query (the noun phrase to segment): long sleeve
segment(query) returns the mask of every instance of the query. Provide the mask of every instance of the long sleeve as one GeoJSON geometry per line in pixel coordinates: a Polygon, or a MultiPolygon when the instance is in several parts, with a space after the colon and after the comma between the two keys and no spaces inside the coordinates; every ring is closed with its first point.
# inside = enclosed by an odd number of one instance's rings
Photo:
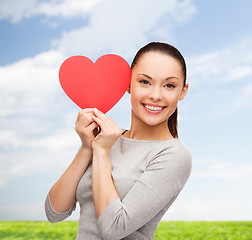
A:
{"type": "Polygon", "coordinates": [[[48,193],[46,200],[45,201],[45,212],[48,220],[52,223],[54,223],[62,221],[71,215],[74,210],[75,210],[76,206],[76,202],[74,203],[70,209],[64,212],[60,213],[56,212],[52,207],[50,202],[50,198],[48,193]]]}
{"type": "Polygon", "coordinates": [[[184,186],[191,172],[191,154],[185,147],[177,145],[170,147],[165,147],[156,154],[156,156],[151,159],[142,175],[138,179],[123,199],[118,198],[113,200],[105,209],[100,216],[98,220],[98,227],[103,238],[111,240],[116,239],[121,239],[129,235],[147,223],[159,213],[166,206],[171,204],[184,186]]]}

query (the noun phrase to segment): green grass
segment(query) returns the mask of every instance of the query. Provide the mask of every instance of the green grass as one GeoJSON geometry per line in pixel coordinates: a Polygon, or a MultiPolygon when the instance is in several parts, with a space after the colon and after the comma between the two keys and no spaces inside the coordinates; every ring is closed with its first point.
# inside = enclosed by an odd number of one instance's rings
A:
{"type": "MultiPolygon", "coordinates": [[[[208,222],[186,221],[163,221],[159,223],[155,236],[155,240],[219,240],[252,240],[252,222],[208,222]]],[[[50,240],[68,240],[75,239],[78,226],[78,221],[65,221],[58,223],[52,224],[48,222],[40,221],[27,222],[17,221],[11,222],[0,222],[0,240],[24,240],[28,239],[37,240],[45,239],[50,240]]]]}
{"type": "Polygon", "coordinates": [[[30,222],[22,221],[14,221],[10,222],[0,222],[0,240],[24,240],[29,239],[36,240],[40,240],[44,239],[51,240],[55,239],[60,240],[64,240],[75,239],[78,226],[78,222],[74,221],[65,221],[58,223],[52,224],[48,222],[40,221],[34,221],[30,222]]]}
{"type": "Polygon", "coordinates": [[[229,240],[252,240],[252,222],[206,222],[188,221],[182,222],[178,221],[174,222],[166,222],[164,221],[159,223],[158,228],[155,235],[155,240],[163,240],[167,239],[172,240],[229,240]]]}

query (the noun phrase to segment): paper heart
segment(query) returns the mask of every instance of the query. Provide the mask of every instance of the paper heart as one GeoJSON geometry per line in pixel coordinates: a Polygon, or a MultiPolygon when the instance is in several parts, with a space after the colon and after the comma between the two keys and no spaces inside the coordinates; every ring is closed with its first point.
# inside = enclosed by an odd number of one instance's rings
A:
{"type": "Polygon", "coordinates": [[[131,76],[131,70],[129,64],[120,56],[113,54],[102,55],[94,64],[89,58],[82,56],[73,56],[65,60],[60,67],[59,74],[60,83],[64,91],[71,100],[81,108],[92,108],[96,107],[104,113],[108,112],[121,98],[129,87],[131,76]]]}

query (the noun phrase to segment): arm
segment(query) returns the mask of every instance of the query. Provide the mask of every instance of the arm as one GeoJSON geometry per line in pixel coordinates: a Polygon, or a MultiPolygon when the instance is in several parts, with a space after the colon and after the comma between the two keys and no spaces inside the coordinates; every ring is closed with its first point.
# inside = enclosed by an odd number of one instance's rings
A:
{"type": "Polygon", "coordinates": [[[95,207],[97,218],[98,218],[111,201],[119,197],[113,182],[112,175],[112,168],[109,156],[111,147],[116,140],[122,133],[122,131],[116,124],[113,120],[109,118],[97,109],[94,110],[93,120],[101,127],[101,131],[92,142],[93,153],[92,176],[92,185],[93,199],[95,207]]]}
{"type": "Polygon", "coordinates": [[[168,147],[160,152],[153,160],[151,160],[146,169],[139,179],[135,183],[123,199],[114,199],[103,211],[98,220],[98,227],[104,239],[109,239],[111,240],[124,238],[143,226],[157,215],[161,210],[166,211],[176,198],[186,182],[191,172],[191,156],[188,150],[175,146],[177,147],[168,147]]]}
{"type": "MultiPolygon", "coordinates": [[[[51,218],[54,222],[58,214],[67,212],[69,216],[69,211],[76,201],[76,190],[80,179],[85,172],[92,157],[92,152],[91,143],[94,138],[94,129],[99,126],[92,120],[92,109],[83,109],[78,115],[77,120],[75,125],[75,129],[81,138],[82,144],[76,156],[70,165],[57,182],[53,186],[49,192],[46,202],[46,212],[49,222],[51,218]]],[[[61,214],[59,221],[64,219],[64,214],[61,214]]]]}
{"type": "Polygon", "coordinates": [[[108,152],[102,152],[96,151],[93,156],[92,173],[92,186],[93,198],[95,206],[97,218],[98,218],[111,201],[112,201],[117,198],[119,198],[119,196],[114,185],[114,183],[112,177],[112,168],[108,152]]]}
{"type": "Polygon", "coordinates": [[[81,147],[78,152],[76,156],[70,165],[60,178],[53,186],[49,192],[49,195],[52,208],[57,212],[64,212],[66,211],[74,204],[77,186],[80,179],[86,170],[92,156],[92,152],[88,149],[81,147]]]}
{"type": "Polygon", "coordinates": [[[88,150],[81,147],[78,152],[76,156],[70,165],[57,182],[53,186],[49,192],[45,202],[45,209],[46,215],[49,221],[53,223],[61,221],[65,219],[70,216],[75,209],[76,204],[76,200],[75,198],[77,186],[79,181],[81,177],[84,173],[90,160],[92,154],[88,150]]]}

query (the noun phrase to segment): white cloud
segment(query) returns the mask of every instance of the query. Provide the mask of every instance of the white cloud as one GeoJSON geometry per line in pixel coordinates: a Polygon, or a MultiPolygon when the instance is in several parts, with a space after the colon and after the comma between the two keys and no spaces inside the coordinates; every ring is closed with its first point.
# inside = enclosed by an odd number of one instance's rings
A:
{"type": "Polygon", "coordinates": [[[59,151],[63,149],[67,150],[75,147],[79,145],[80,143],[78,136],[75,132],[74,127],[70,130],[60,130],[62,131],[55,132],[51,135],[48,135],[44,137],[40,137],[36,138],[36,140],[30,143],[29,146],[33,148],[43,148],[47,150],[48,151],[59,151]]]}
{"type": "Polygon", "coordinates": [[[0,188],[4,186],[4,181],[0,176],[0,188]]]}
{"type": "MultiPolygon", "coordinates": [[[[1,219],[5,219],[7,221],[28,221],[47,220],[46,217],[44,210],[44,199],[40,201],[35,201],[31,202],[30,199],[29,200],[25,202],[26,203],[21,202],[18,204],[9,203],[5,203],[1,204],[0,209],[1,219]]],[[[78,221],[80,209],[79,204],[77,204],[75,210],[69,218],[66,219],[69,221],[78,221]]]]}
{"type": "Polygon", "coordinates": [[[193,172],[192,175],[193,178],[206,178],[225,179],[238,179],[247,178],[251,179],[252,177],[252,164],[236,165],[229,163],[224,163],[213,164],[209,166],[204,170],[204,168],[193,172]]]}
{"type": "Polygon", "coordinates": [[[22,176],[31,176],[52,171],[56,175],[60,176],[70,163],[73,159],[80,145],[80,141],[78,137],[74,132],[74,130],[68,130],[70,131],[65,131],[54,133],[50,136],[39,137],[39,138],[34,137],[30,138],[19,136],[18,140],[12,138],[7,140],[7,142],[16,143],[16,144],[13,148],[10,144],[7,149],[3,148],[3,150],[0,155],[0,177],[0,187],[4,187],[9,180],[10,179],[22,176]]]}
{"type": "Polygon", "coordinates": [[[80,29],[65,33],[64,33],[62,39],[54,41],[53,46],[58,46],[59,51],[68,54],[66,55],[81,54],[90,57],[94,62],[101,54],[108,53],[115,53],[121,55],[127,59],[131,58],[139,47],[149,41],[149,35],[152,35],[154,39],[170,41],[172,38],[172,30],[179,22],[187,20],[195,13],[195,8],[191,1],[187,1],[181,2],[176,0],[155,2],[148,0],[130,1],[126,0],[118,1],[110,0],[99,3],[93,10],[90,17],[89,25],[80,29]],[[184,16],[182,21],[179,16],[184,16]],[[156,33],[154,33],[154,29],[158,29],[156,33]],[[169,17],[169,21],[163,21],[168,19],[169,17]]]}
{"type": "Polygon", "coordinates": [[[246,114],[252,109],[252,89],[251,85],[252,73],[252,37],[247,37],[229,45],[223,49],[218,51],[210,52],[197,56],[192,56],[187,58],[188,66],[188,80],[189,86],[188,96],[183,103],[186,107],[182,110],[187,114],[187,118],[194,118],[197,114],[197,119],[219,119],[228,116],[233,116],[242,111],[246,114]],[[195,113],[195,109],[197,109],[197,113],[192,116],[191,112],[195,113]]]}
{"type": "Polygon", "coordinates": [[[10,1],[6,0],[2,0],[1,2],[0,0],[0,19],[9,19],[13,22],[17,22],[24,18],[30,17],[32,9],[35,9],[36,7],[36,0],[25,0],[21,1],[15,0],[10,4],[10,1]]]}
{"type": "Polygon", "coordinates": [[[39,54],[33,58],[27,58],[10,65],[2,67],[0,67],[0,74],[1,78],[0,83],[0,106],[1,110],[0,115],[3,116],[13,114],[28,112],[34,112],[32,113],[43,111],[45,102],[52,105],[53,99],[58,92],[59,87],[58,78],[58,69],[64,58],[63,55],[55,51],[51,51],[39,54]]]}
{"type": "Polygon", "coordinates": [[[221,196],[215,196],[207,199],[203,196],[193,197],[190,199],[186,199],[186,201],[181,199],[176,200],[171,208],[167,212],[164,216],[162,220],[178,220],[201,221],[228,221],[237,220],[235,221],[243,220],[241,221],[247,220],[251,220],[251,205],[249,204],[249,200],[247,201],[243,199],[236,198],[235,196],[229,196],[224,194],[221,196]]]}
{"type": "Polygon", "coordinates": [[[76,16],[81,17],[91,11],[96,5],[98,3],[103,0],[60,0],[62,1],[54,0],[50,0],[45,2],[37,0],[21,0],[23,1],[15,0],[11,1],[11,5],[8,0],[0,0],[0,19],[5,19],[9,20],[14,23],[21,21],[24,19],[29,18],[40,15],[50,17],[54,17],[71,18],[76,16]]]}
{"type": "Polygon", "coordinates": [[[32,58],[27,58],[10,65],[4,67],[0,67],[0,109],[1,107],[0,116],[0,142],[1,150],[0,161],[1,165],[0,172],[2,186],[6,185],[6,181],[13,177],[21,175],[31,175],[53,169],[59,169],[59,164],[63,167],[66,167],[66,163],[69,163],[77,150],[79,143],[74,131],[74,122],[73,118],[75,109],[67,109],[67,102],[73,107],[74,106],[71,102],[65,95],[59,84],[58,75],[59,67],[65,58],[65,56],[59,52],[52,50],[38,55],[32,58]],[[60,149],[65,149],[61,153],[57,153],[60,149]],[[65,157],[65,162],[59,162],[65,157]],[[73,124],[70,125],[70,117],[73,124]]]}
{"type": "Polygon", "coordinates": [[[252,77],[252,38],[246,38],[245,40],[243,39],[236,43],[218,51],[207,53],[197,56],[193,56],[187,59],[189,72],[188,77],[191,83],[194,87],[199,87],[203,85],[214,85],[220,83],[229,83],[233,81],[238,81],[248,77],[252,77]]]}
{"type": "Polygon", "coordinates": [[[237,109],[244,109],[248,110],[252,108],[252,84],[248,84],[247,86],[241,88],[237,97],[234,102],[234,108],[237,109]]]}
{"type": "Polygon", "coordinates": [[[7,220],[11,221],[16,220],[36,220],[36,216],[40,216],[40,219],[42,214],[41,214],[44,208],[44,203],[42,202],[28,202],[26,203],[22,203],[17,205],[5,204],[1,205],[0,210],[2,216],[7,220]],[[14,214],[16,214],[16,218],[15,216],[14,214]],[[25,219],[24,218],[25,215],[25,219]]]}
{"type": "MultiPolygon", "coordinates": [[[[40,133],[38,136],[36,133],[36,137],[27,139],[26,135],[21,135],[22,131],[12,130],[0,130],[0,145],[2,148],[6,148],[27,149],[31,148],[32,149],[46,149],[47,151],[51,151],[63,149],[68,149],[72,147],[77,145],[79,143],[78,138],[75,133],[74,128],[74,123],[73,125],[72,123],[73,127],[72,129],[66,129],[53,131],[51,134],[48,134],[44,136],[40,133]]],[[[32,125],[29,127],[34,128],[32,125]]],[[[33,129],[32,132],[34,132],[33,129]]]]}
{"type": "Polygon", "coordinates": [[[40,3],[38,7],[38,9],[35,13],[39,14],[43,14],[50,17],[55,16],[59,16],[68,18],[77,16],[81,16],[87,12],[90,12],[96,5],[97,4],[103,0],[63,0],[59,1],[51,0],[51,1],[44,3],[40,3]]]}

